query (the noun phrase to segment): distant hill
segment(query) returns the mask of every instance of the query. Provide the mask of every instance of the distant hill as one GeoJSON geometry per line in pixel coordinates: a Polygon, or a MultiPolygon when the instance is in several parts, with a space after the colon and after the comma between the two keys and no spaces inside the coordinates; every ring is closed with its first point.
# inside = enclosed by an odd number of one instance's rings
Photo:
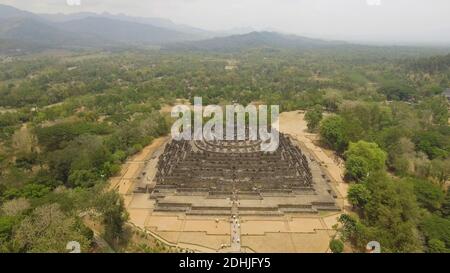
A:
{"type": "MultiPolygon", "coordinates": [[[[81,13],[70,15],[45,15],[41,16],[4,5],[0,5],[0,42],[0,54],[12,52],[18,52],[40,50],[47,48],[101,48],[106,47],[144,45],[158,45],[175,42],[195,40],[204,37],[188,33],[149,24],[151,23],[171,26],[175,25],[171,21],[162,19],[140,18],[105,14],[101,16],[94,13],[81,13]]],[[[182,29],[190,27],[177,26],[182,29]]]]}
{"type": "Polygon", "coordinates": [[[40,17],[30,12],[24,11],[21,10],[13,7],[1,4],[0,5],[0,19],[22,18],[38,18],[40,17]]]}
{"type": "Polygon", "coordinates": [[[95,35],[97,37],[112,41],[129,44],[143,44],[147,43],[152,44],[159,44],[192,39],[192,36],[187,34],[154,26],[105,18],[92,17],[69,21],[59,24],[58,27],[66,31],[74,33],[95,35]]]}
{"type": "Polygon", "coordinates": [[[123,14],[117,14],[103,13],[99,14],[91,12],[79,12],[81,13],[65,14],[38,14],[43,18],[49,21],[57,23],[61,23],[74,20],[78,20],[87,18],[91,17],[112,19],[113,20],[117,20],[142,24],[149,25],[175,31],[180,32],[187,34],[196,35],[190,38],[200,38],[210,38],[216,35],[215,33],[197,28],[191,27],[190,26],[177,24],[168,19],[162,18],[136,17],[123,14]]]}
{"type": "Polygon", "coordinates": [[[23,17],[17,17],[19,18],[4,19],[0,21],[0,39],[15,41],[20,50],[20,42],[24,43],[28,49],[34,45],[40,48],[46,47],[50,48],[65,47],[74,47],[78,46],[82,47],[91,46],[99,46],[106,41],[91,35],[79,33],[71,33],[63,30],[55,26],[33,18],[23,17]]]}
{"type": "Polygon", "coordinates": [[[205,40],[179,43],[164,46],[166,49],[173,50],[225,51],[237,51],[255,48],[273,48],[296,49],[308,49],[344,45],[347,43],[341,42],[334,42],[308,38],[294,35],[287,35],[274,32],[253,32],[246,34],[215,38],[205,40]]]}
{"type": "Polygon", "coordinates": [[[10,51],[20,52],[26,45],[26,49],[35,48],[39,49],[46,48],[81,48],[92,47],[96,48],[150,45],[162,46],[167,49],[184,50],[219,51],[234,51],[255,48],[278,48],[301,49],[315,48],[335,46],[344,43],[331,42],[292,35],[287,35],[274,32],[253,32],[228,36],[212,38],[211,37],[224,34],[210,32],[182,25],[178,25],[167,19],[134,17],[121,14],[115,15],[107,13],[99,14],[88,12],[69,14],[45,14],[39,15],[24,11],[8,6],[0,5],[0,38],[6,46],[0,48],[6,48],[10,51]]]}

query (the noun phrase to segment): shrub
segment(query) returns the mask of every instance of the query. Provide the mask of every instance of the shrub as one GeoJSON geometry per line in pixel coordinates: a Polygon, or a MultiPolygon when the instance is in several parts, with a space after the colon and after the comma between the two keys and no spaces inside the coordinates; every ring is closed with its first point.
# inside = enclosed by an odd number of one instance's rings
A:
{"type": "Polygon", "coordinates": [[[329,246],[332,252],[335,253],[342,253],[344,249],[344,245],[342,241],[337,239],[333,239],[332,241],[331,239],[329,246]]]}

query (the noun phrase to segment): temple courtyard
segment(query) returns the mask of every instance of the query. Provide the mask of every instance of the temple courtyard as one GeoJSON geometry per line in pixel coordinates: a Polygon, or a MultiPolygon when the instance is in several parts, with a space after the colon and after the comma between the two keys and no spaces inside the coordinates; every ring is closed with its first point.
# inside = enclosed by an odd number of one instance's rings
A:
{"type": "Polygon", "coordinates": [[[195,142],[173,143],[168,137],[157,139],[140,153],[129,159],[124,165],[120,174],[111,180],[111,188],[116,189],[124,198],[126,207],[130,216],[130,223],[147,232],[167,245],[200,252],[329,252],[328,245],[335,232],[333,228],[337,223],[337,219],[347,205],[345,200],[347,188],[342,179],[343,173],[342,162],[331,153],[315,145],[316,135],[307,133],[303,112],[294,111],[280,114],[280,130],[283,134],[279,150],[274,153],[264,154],[257,153],[255,147],[258,143],[243,141],[230,143],[212,142],[195,142]]]}

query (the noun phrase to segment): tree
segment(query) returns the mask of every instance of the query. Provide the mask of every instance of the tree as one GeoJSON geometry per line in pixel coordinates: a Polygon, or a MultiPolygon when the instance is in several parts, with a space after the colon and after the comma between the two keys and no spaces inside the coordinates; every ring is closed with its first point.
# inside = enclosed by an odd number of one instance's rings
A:
{"type": "Polygon", "coordinates": [[[50,192],[50,188],[44,185],[37,184],[33,183],[32,183],[25,185],[20,191],[20,196],[32,199],[33,198],[39,198],[44,196],[50,192]]]}
{"type": "Polygon", "coordinates": [[[87,135],[83,135],[69,142],[65,148],[60,150],[57,150],[49,154],[49,167],[51,172],[56,179],[69,184],[69,186],[82,186],[91,187],[101,174],[105,163],[112,160],[112,156],[100,138],[95,136],[87,135]]]}
{"type": "Polygon", "coordinates": [[[330,250],[334,253],[342,253],[344,249],[344,243],[340,240],[336,239],[332,239],[329,244],[330,250]]]}
{"type": "Polygon", "coordinates": [[[90,246],[90,240],[84,235],[84,230],[80,230],[79,224],[75,218],[67,216],[62,212],[57,204],[53,204],[49,205],[46,205],[36,208],[31,215],[27,216],[20,224],[13,238],[13,243],[14,249],[20,252],[34,252],[57,253],[67,252],[66,247],[67,243],[71,241],[77,241],[81,246],[81,251],[87,251],[90,246]]]}
{"type": "Polygon", "coordinates": [[[370,171],[370,169],[369,164],[365,158],[358,156],[353,156],[349,158],[348,158],[345,163],[346,170],[345,171],[345,175],[348,179],[357,181],[361,181],[367,177],[370,171]]]}
{"type": "Polygon", "coordinates": [[[317,105],[312,108],[313,109],[308,110],[306,114],[305,115],[305,119],[307,122],[307,126],[310,131],[312,131],[316,129],[319,125],[321,120],[322,120],[323,115],[322,111],[322,107],[321,105],[317,105]]]}
{"type": "Polygon", "coordinates": [[[450,217],[450,190],[447,190],[446,195],[441,207],[441,212],[444,217],[450,217]]]}
{"type": "Polygon", "coordinates": [[[124,205],[123,200],[116,192],[111,191],[105,193],[100,196],[97,202],[96,206],[98,210],[102,213],[103,221],[105,228],[104,234],[105,240],[114,245],[117,245],[123,237],[124,225],[128,218],[128,214],[125,209],[124,205]]]}
{"type": "Polygon", "coordinates": [[[432,253],[449,253],[450,251],[450,249],[447,249],[444,242],[441,241],[437,239],[432,239],[428,241],[428,248],[427,252],[432,253]]]}
{"type": "Polygon", "coordinates": [[[399,82],[387,82],[389,83],[385,83],[382,87],[380,87],[379,91],[385,95],[386,95],[388,100],[398,100],[407,101],[412,99],[415,94],[416,93],[414,89],[407,85],[403,83],[399,82]]]}
{"type": "Polygon", "coordinates": [[[344,128],[344,120],[339,116],[332,116],[323,120],[320,127],[320,133],[322,141],[328,146],[333,149],[340,153],[344,151],[347,146],[348,141],[347,140],[344,128]]]}
{"type": "Polygon", "coordinates": [[[106,162],[103,167],[102,172],[102,174],[106,176],[106,177],[110,177],[115,175],[119,173],[121,169],[121,166],[118,164],[114,163],[106,162]]]}
{"type": "Polygon", "coordinates": [[[450,219],[443,218],[436,215],[430,215],[426,217],[420,225],[420,227],[423,232],[425,236],[429,241],[433,239],[438,240],[444,243],[447,249],[450,249],[450,219]]]}
{"type": "Polygon", "coordinates": [[[69,185],[77,187],[82,187],[86,188],[94,186],[95,184],[99,179],[99,175],[92,171],[86,170],[73,170],[75,171],[71,171],[71,172],[68,179],[69,185]]]}
{"type": "Polygon", "coordinates": [[[10,246],[10,239],[12,235],[13,229],[17,221],[18,220],[11,216],[0,216],[0,252],[9,252],[10,246]]]}
{"type": "Polygon", "coordinates": [[[44,146],[48,150],[55,150],[59,148],[63,148],[64,144],[84,134],[95,134],[104,135],[110,133],[111,129],[104,123],[94,124],[96,123],[78,122],[70,122],[66,123],[63,123],[48,127],[40,127],[36,129],[36,133],[40,144],[44,146]]]}
{"type": "Polygon", "coordinates": [[[363,209],[366,204],[370,201],[370,192],[366,187],[364,184],[354,184],[350,186],[348,193],[348,199],[351,204],[356,207],[363,209]]]}
{"type": "Polygon", "coordinates": [[[424,179],[414,178],[408,178],[404,180],[409,183],[413,184],[415,194],[419,203],[425,208],[431,212],[436,211],[440,209],[445,199],[445,195],[444,191],[440,187],[436,185],[431,182],[424,179]]]}
{"type": "Polygon", "coordinates": [[[342,101],[342,96],[338,90],[327,90],[323,98],[323,103],[327,110],[332,112],[336,112],[338,109],[339,105],[342,101]]]}
{"type": "Polygon", "coordinates": [[[342,239],[351,242],[355,246],[361,249],[364,249],[366,245],[369,240],[368,235],[368,228],[363,224],[359,221],[357,217],[347,214],[343,214],[339,217],[338,221],[342,226],[340,232],[342,236],[342,239]]]}
{"type": "Polygon", "coordinates": [[[421,248],[421,244],[418,236],[417,225],[419,218],[419,209],[412,185],[401,180],[393,179],[384,172],[378,172],[370,175],[365,184],[370,193],[370,197],[369,202],[365,205],[362,217],[364,224],[370,227],[369,229],[370,239],[380,242],[386,252],[418,252],[421,248]]]}
{"type": "Polygon", "coordinates": [[[380,171],[385,169],[385,165],[387,158],[387,153],[380,149],[376,143],[371,143],[364,141],[359,141],[355,143],[350,143],[349,148],[345,153],[346,161],[346,174],[351,178],[358,180],[364,179],[366,177],[372,172],[380,171]]]}
{"type": "Polygon", "coordinates": [[[112,156],[114,162],[120,163],[124,161],[126,159],[127,155],[124,151],[120,150],[119,150],[115,152],[112,156]]]}
{"type": "Polygon", "coordinates": [[[1,212],[7,216],[15,216],[19,215],[30,208],[30,203],[27,199],[23,198],[17,198],[19,199],[15,199],[5,202],[1,208],[1,212]]]}
{"type": "Polygon", "coordinates": [[[416,252],[421,250],[421,242],[418,235],[417,224],[419,218],[418,209],[412,187],[413,186],[402,181],[395,181],[384,172],[378,172],[369,176],[367,180],[363,184],[370,193],[370,197],[365,205],[361,210],[360,217],[344,214],[340,216],[339,221],[342,225],[340,231],[343,239],[351,242],[354,246],[362,251],[365,249],[367,243],[374,240],[380,242],[383,247],[383,252],[416,252]]]}
{"type": "Polygon", "coordinates": [[[431,168],[430,173],[433,178],[437,179],[438,182],[442,184],[449,180],[450,180],[450,158],[444,159],[446,160],[435,159],[431,161],[431,168]]]}
{"type": "Polygon", "coordinates": [[[448,123],[449,114],[448,107],[447,99],[445,97],[441,96],[436,96],[434,97],[429,99],[425,102],[424,103],[424,108],[426,109],[430,109],[432,114],[433,122],[436,124],[443,125],[447,125],[448,123]]]}
{"type": "Polygon", "coordinates": [[[423,152],[427,154],[430,159],[441,158],[446,158],[450,153],[450,140],[448,135],[443,134],[438,131],[435,130],[431,131],[425,131],[419,132],[414,136],[414,141],[418,150],[423,152]]]}

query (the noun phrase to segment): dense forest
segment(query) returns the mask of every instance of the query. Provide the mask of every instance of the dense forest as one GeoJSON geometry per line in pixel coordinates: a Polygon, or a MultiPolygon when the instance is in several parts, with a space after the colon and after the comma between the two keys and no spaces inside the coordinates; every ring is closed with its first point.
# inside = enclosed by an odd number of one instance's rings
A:
{"type": "Polygon", "coordinates": [[[341,217],[340,239],[361,252],[369,240],[378,240],[386,252],[450,252],[450,198],[447,189],[450,173],[450,146],[449,105],[442,92],[450,87],[450,55],[440,55],[426,50],[369,48],[356,49],[279,50],[266,48],[242,50],[232,53],[221,52],[138,50],[107,52],[103,51],[55,52],[0,59],[0,252],[23,252],[66,251],[60,241],[72,241],[75,237],[88,251],[100,251],[94,242],[95,233],[80,219],[86,211],[95,211],[104,230],[102,236],[116,251],[126,251],[126,239],[124,227],[127,217],[123,202],[117,194],[106,190],[106,180],[119,172],[121,163],[157,138],[169,132],[171,120],[163,108],[179,99],[192,100],[194,96],[202,96],[204,104],[227,104],[236,102],[243,105],[255,102],[280,105],[281,111],[306,110],[309,130],[320,133],[323,146],[333,150],[346,161],[346,180],[350,183],[349,200],[353,207],[352,212],[341,217]]]}

